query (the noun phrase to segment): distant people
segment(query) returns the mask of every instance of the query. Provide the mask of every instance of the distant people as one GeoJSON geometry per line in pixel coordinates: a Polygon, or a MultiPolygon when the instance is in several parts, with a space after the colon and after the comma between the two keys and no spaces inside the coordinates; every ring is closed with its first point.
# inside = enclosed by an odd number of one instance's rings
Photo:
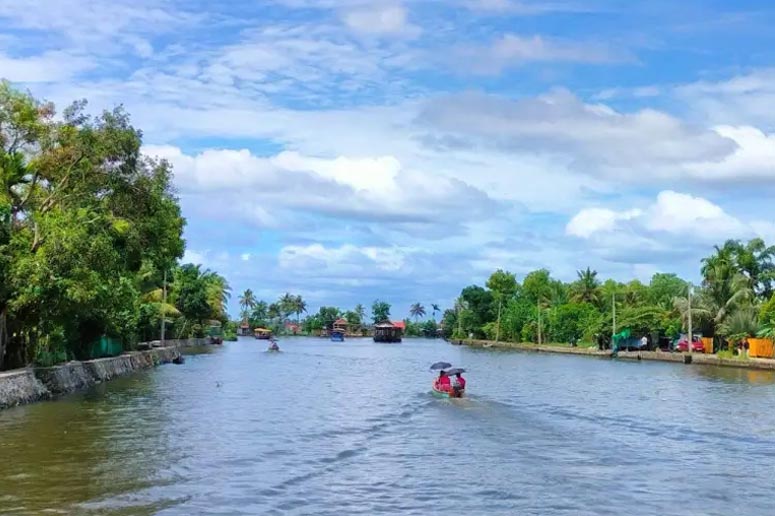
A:
{"type": "Polygon", "coordinates": [[[577,340],[575,336],[572,336],[570,340],[570,346],[572,347],[576,347],[577,343],[577,340]]]}
{"type": "Polygon", "coordinates": [[[644,335],[641,339],[640,344],[641,342],[641,349],[645,350],[646,349],[648,348],[648,340],[647,336],[644,335]]]}
{"type": "Polygon", "coordinates": [[[446,372],[442,370],[439,372],[439,376],[435,383],[437,390],[444,392],[448,392],[451,390],[451,386],[450,379],[446,372]]]}
{"type": "Polygon", "coordinates": [[[455,376],[453,387],[455,394],[459,396],[460,393],[465,390],[466,384],[466,380],[462,376],[462,374],[458,372],[455,376]]]}

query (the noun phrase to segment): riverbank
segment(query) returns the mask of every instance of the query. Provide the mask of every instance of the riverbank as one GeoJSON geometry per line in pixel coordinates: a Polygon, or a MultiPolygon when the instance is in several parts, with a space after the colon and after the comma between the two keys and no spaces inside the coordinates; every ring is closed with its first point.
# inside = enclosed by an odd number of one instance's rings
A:
{"type": "Polygon", "coordinates": [[[595,348],[572,347],[561,345],[541,345],[526,343],[499,342],[483,340],[458,340],[449,342],[456,345],[465,345],[476,348],[510,349],[523,351],[579,355],[640,361],[640,360],[670,362],[691,365],[702,365],[765,370],[775,370],[775,360],[755,358],[723,358],[716,355],[677,353],[654,351],[641,351],[619,352],[615,354],[610,350],[601,351],[595,348]]]}
{"type": "Polygon", "coordinates": [[[180,356],[180,348],[206,344],[206,339],[187,339],[183,340],[168,341],[164,347],[155,347],[150,343],[143,347],[150,348],[139,351],[128,352],[118,356],[84,361],[74,361],[51,367],[30,367],[22,369],[0,372],[0,409],[6,408],[48,399],[79,390],[135,372],[171,362],[180,356]]]}

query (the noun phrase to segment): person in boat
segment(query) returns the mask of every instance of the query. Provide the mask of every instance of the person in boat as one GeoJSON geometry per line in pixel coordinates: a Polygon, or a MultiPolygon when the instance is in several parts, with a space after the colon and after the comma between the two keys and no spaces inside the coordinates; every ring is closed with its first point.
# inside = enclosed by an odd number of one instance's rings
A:
{"type": "Polygon", "coordinates": [[[444,370],[439,372],[439,376],[436,381],[435,384],[436,389],[443,392],[447,392],[451,390],[450,378],[444,370]]]}
{"type": "Polygon", "coordinates": [[[462,373],[458,372],[455,376],[453,387],[455,393],[459,395],[459,393],[465,390],[466,384],[466,380],[462,377],[462,373]]]}

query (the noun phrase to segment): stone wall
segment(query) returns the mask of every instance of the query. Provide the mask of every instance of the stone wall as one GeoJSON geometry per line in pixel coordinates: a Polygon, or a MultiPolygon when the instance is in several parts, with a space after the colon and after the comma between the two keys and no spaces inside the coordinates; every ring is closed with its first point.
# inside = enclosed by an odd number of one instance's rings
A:
{"type": "Polygon", "coordinates": [[[28,368],[0,373],[0,409],[6,408],[77,391],[111,379],[126,375],[138,370],[150,368],[160,364],[169,363],[180,356],[179,347],[200,345],[199,341],[205,339],[192,339],[185,341],[167,341],[165,347],[158,347],[143,351],[130,352],[117,356],[80,362],[74,361],[53,367],[41,368],[28,368]]]}
{"type": "Polygon", "coordinates": [[[43,399],[45,399],[50,396],[49,392],[35,375],[33,369],[29,368],[25,369],[15,370],[4,372],[0,372],[0,409],[2,409],[43,399]]]}

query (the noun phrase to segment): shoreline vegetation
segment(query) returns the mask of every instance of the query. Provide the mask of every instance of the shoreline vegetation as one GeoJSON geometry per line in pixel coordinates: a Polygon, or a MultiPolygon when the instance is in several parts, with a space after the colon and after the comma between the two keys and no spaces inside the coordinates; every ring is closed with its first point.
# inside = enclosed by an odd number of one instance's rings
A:
{"type": "Polygon", "coordinates": [[[210,329],[228,323],[226,308],[231,289],[223,277],[198,265],[180,263],[186,247],[182,235],[185,222],[172,183],[172,171],[168,162],[151,159],[141,154],[142,132],[131,125],[129,116],[121,107],[92,116],[87,113],[85,101],[77,101],[57,114],[53,105],[11,87],[8,82],[0,81],[0,279],[0,371],[30,366],[49,366],[74,360],[87,360],[137,350],[140,342],[204,337],[210,329]]]}
{"type": "Polygon", "coordinates": [[[599,350],[596,346],[576,347],[555,343],[551,343],[539,345],[534,343],[518,343],[497,341],[463,339],[449,342],[454,345],[463,345],[474,348],[560,354],[577,355],[592,357],[618,359],[632,361],[657,361],[696,365],[742,368],[775,371],[775,359],[752,358],[743,356],[733,356],[725,354],[677,353],[658,351],[627,351],[599,350]]]}
{"type": "Polygon", "coordinates": [[[487,280],[485,286],[471,285],[462,289],[453,309],[445,310],[442,321],[443,334],[447,339],[545,343],[550,342],[568,343],[587,342],[602,350],[673,351],[680,345],[696,344],[723,359],[742,359],[750,353],[750,357],[773,358],[773,339],[775,335],[775,246],[768,246],[759,238],[746,242],[729,239],[700,261],[701,282],[696,286],[674,274],[656,273],[647,284],[636,280],[624,283],[610,279],[601,282],[597,272],[588,267],[578,271],[576,281],[564,282],[552,277],[549,270],[541,269],[528,273],[519,283],[513,273],[498,269],[487,280]]]}

